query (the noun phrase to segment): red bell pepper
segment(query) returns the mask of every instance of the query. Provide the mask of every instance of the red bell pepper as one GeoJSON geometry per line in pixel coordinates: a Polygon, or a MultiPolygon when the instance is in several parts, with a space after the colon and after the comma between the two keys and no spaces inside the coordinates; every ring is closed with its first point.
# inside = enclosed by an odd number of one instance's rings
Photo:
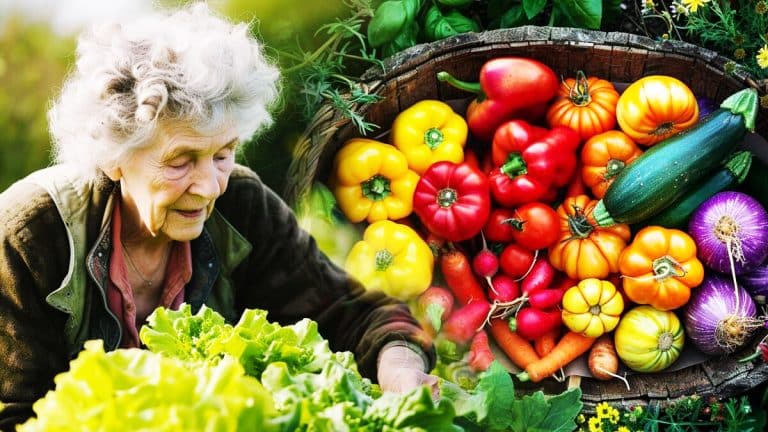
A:
{"type": "Polygon", "coordinates": [[[448,241],[459,241],[468,239],[478,234],[483,227],[490,213],[490,196],[488,179],[482,172],[466,163],[457,164],[447,161],[440,161],[432,164],[422,175],[416,187],[413,199],[414,211],[427,229],[448,241]]]}
{"type": "Polygon", "coordinates": [[[473,135],[484,141],[490,141],[497,127],[507,120],[514,118],[533,120],[540,118],[546,111],[549,103],[555,96],[560,85],[560,81],[552,69],[537,60],[517,57],[502,57],[488,60],[480,70],[479,83],[471,83],[458,80],[445,70],[437,73],[438,80],[447,82],[457,88],[478,94],[477,98],[469,105],[466,115],[469,128],[473,135]]]}
{"type": "Polygon", "coordinates": [[[557,188],[566,185],[574,174],[577,162],[576,151],[580,143],[578,134],[569,128],[556,127],[548,131],[521,120],[512,120],[501,125],[494,136],[492,150],[494,162],[498,167],[488,175],[493,198],[502,206],[511,207],[534,201],[547,201],[556,196],[557,188]]]}

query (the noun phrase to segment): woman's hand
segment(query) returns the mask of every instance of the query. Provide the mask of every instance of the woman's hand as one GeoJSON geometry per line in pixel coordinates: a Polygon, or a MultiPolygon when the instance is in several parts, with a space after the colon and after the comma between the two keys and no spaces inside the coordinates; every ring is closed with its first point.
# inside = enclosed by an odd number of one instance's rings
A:
{"type": "Polygon", "coordinates": [[[423,355],[415,350],[420,348],[397,343],[385,345],[379,356],[377,374],[379,385],[383,391],[405,393],[424,384],[430,386],[432,394],[435,399],[439,396],[438,381],[436,376],[425,373],[426,364],[423,355]]]}

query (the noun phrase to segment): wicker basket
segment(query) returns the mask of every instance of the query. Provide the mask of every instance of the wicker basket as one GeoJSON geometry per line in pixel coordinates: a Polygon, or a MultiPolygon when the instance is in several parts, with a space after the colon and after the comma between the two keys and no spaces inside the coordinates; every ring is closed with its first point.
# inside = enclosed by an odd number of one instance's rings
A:
{"type": "MultiPolygon", "coordinates": [[[[450,101],[465,98],[469,95],[436,80],[436,72],[444,70],[461,79],[476,80],[481,65],[491,58],[507,55],[524,56],[540,60],[564,76],[572,76],[580,69],[618,84],[631,82],[645,75],[662,74],[673,76],[685,82],[697,96],[705,96],[718,102],[742,88],[758,86],[746,73],[727,74],[724,70],[729,60],[709,50],[679,41],[657,41],[636,35],[561,28],[526,26],[517,28],[461,35],[430,44],[417,45],[384,61],[385,68],[372,68],[360,78],[360,83],[383,98],[379,103],[355,107],[367,120],[387,129],[399,112],[420,100],[430,98],[450,101]]],[[[682,396],[694,394],[728,397],[743,393],[768,380],[768,365],[761,363],[740,363],[736,360],[751,352],[751,348],[727,358],[716,358],[678,371],[656,374],[629,375],[630,391],[618,380],[603,382],[587,378],[579,380],[587,410],[602,400],[624,405],[651,404],[665,405],[669,401],[682,396]]],[[[342,143],[360,134],[356,127],[330,106],[323,106],[296,146],[283,197],[294,206],[310,188],[313,181],[327,179],[334,155],[342,143]]],[[[757,124],[757,133],[768,137],[768,117],[761,109],[757,124]]],[[[381,130],[379,136],[386,134],[387,130],[381,130]]]]}

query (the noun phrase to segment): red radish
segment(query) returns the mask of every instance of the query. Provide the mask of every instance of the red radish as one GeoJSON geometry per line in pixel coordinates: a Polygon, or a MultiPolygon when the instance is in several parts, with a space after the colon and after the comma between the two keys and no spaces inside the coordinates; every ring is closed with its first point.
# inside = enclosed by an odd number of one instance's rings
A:
{"type": "Polygon", "coordinates": [[[420,313],[432,327],[435,331],[439,331],[442,325],[443,320],[450,316],[453,308],[454,301],[453,294],[445,288],[437,286],[431,286],[418,297],[418,305],[420,313]]]}
{"type": "Polygon", "coordinates": [[[473,272],[469,260],[465,254],[456,248],[442,254],[440,258],[440,267],[446,283],[460,304],[464,305],[474,302],[487,302],[483,288],[473,272]]]}
{"type": "Polygon", "coordinates": [[[545,256],[538,259],[533,265],[530,272],[523,280],[521,284],[521,289],[523,293],[528,295],[539,290],[549,287],[554,278],[556,271],[549,262],[549,260],[545,256]]]}
{"type": "Polygon", "coordinates": [[[518,283],[511,277],[503,273],[499,273],[492,278],[492,284],[494,290],[488,290],[488,296],[490,301],[493,302],[505,303],[515,301],[520,295],[520,289],[518,283]]]}
{"type": "Polygon", "coordinates": [[[476,301],[461,307],[453,312],[448,318],[444,325],[441,333],[446,339],[458,344],[468,344],[477,331],[481,330],[485,323],[491,308],[490,304],[485,301],[476,301]]]}
{"type": "Polygon", "coordinates": [[[524,276],[530,269],[535,260],[533,252],[515,243],[510,243],[503,250],[499,258],[499,264],[502,271],[509,276],[516,279],[524,276]]]}
{"type": "Polygon", "coordinates": [[[546,310],[541,310],[530,307],[525,307],[519,311],[515,317],[515,330],[518,335],[528,340],[534,340],[540,337],[554,328],[562,324],[562,319],[560,310],[556,309],[546,310]]]}
{"type": "Polygon", "coordinates": [[[481,330],[473,336],[470,346],[468,360],[469,367],[476,372],[486,371],[495,358],[490,348],[488,336],[485,330],[481,330]]]}
{"type": "Polygon", "coordinates": [[[529,294],[528,301],[529,305],[533,308],[541,310],[546,310],[559,306],[564,294],[565,290],[566,289],[552,288],[550,289],[545,289],[536,291],[529,294]]]}
{"type": "Polygon", "coordinates": [[[498,258],[496,256],[492,251],[488,249],[485,238],[481,231],[482,244],[482,248],[475,256],[472,263],[473,272],[486,280],[492,291],[495,291],[491,278],[498,272],[499,264],[498,258]]]}

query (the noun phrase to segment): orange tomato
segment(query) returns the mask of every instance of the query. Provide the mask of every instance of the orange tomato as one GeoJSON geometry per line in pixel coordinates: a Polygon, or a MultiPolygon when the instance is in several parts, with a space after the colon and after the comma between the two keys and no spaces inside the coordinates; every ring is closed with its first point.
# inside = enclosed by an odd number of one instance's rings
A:
{"type": "Polygon", "coordinates": [[[616,108],[616,115],[620,128],[638,144],[649,146],[691,127],[697,123],[699,115],[697,100],[689,87],[679,80],[673,77],[661,75],[652,75],[640,79],[632,83],[620,96],[616,108]]]}
{"type": "Polygon", "coordinates": [[[704,277],[704,267],[697,258],[697,248],[692,238],[682,230],[664,228],[659,226],[649,226],[639,231],[632,242],[621,254],[619,260],[619,269],[623,279],[623,289],[628,298],[638,304],[647,304],[663,311],[679,308],[688,302],[691,289],[700,285],[704,277]]]}
{"type": "Polygon", "coordinates": [[[571,197],[567,197],[557,209],[560,226],[560,240],[549,249],[549,260],[553,267],[564,272],[572,279],[581,280],[589,278],[606,279],[608,275],[619,271],[618,262],[619,256],[630,238],[630,231],[627,224],[617,224],[607,227],[600,227],[595,223],[592,213],[597,202],[586,195],[579,195],[571,197]]]}
{"type": "Polygon", "coordinates": [[[611,82],[595,77],[586,78],[582,71],[578,71],[576,78],[568,78],[561,83],[555,100],[547,111],[546,120],[550,127],[559,126],[568,127],[579,133],[582,141],[600,133],[614,128],[616,123],[616,106],[619,98],[619,94],[611,82]]]}
{"type": "Polygon", "coordinates": [[[596,198],[602,198],[615,177],[628,165],[644,152],[622,131],[612,130],[594,136],[587,141],[582,148],[581,157],[582,166],[581,173],[584,184],[589,187],[596,198]]]}

